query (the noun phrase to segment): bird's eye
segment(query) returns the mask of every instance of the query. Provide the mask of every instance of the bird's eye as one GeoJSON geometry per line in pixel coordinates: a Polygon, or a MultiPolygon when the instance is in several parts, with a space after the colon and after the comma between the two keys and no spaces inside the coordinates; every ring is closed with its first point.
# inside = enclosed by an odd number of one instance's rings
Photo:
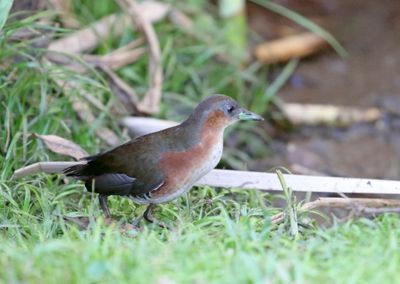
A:
{"type": "Polygon", "coordinates": [[[227,111],[228,113],[232,113],[235,109],[236,108],[232,105],[230,105],[229,107],[228,105],[227,111]]]}

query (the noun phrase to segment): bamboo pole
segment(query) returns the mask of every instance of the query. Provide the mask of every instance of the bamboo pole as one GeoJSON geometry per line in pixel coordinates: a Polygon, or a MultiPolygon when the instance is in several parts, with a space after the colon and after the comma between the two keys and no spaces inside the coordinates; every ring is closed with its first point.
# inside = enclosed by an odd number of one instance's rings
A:
{"type": "MultiPolygon", "coordinates": [[[[298,175],[284,174],[286,183],[293,191],[302,192],[346,193],[347,194],[355,193],[359,194],[400,195],[400,181],[356,178],[332,177],[298,175]]],[[[256,189],[260,190],[281,192],[282,190],[278,177],[275,173],[241,171],[227,170],[213,170],[198,181],[195,185],[202,186],[207,186],[229,188],[256,189]]],[[[14,178],[21,178],[28,175],[40,172],[53,173],[62,173],[64,168],[84,162],[40,162],[15,171],[14,178]]]]}

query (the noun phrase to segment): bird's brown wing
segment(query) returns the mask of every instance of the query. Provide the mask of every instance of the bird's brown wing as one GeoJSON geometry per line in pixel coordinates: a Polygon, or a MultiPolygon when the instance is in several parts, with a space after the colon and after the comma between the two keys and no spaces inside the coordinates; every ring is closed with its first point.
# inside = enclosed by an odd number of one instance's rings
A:
{"type": "Polygon", "coordinates": [[[120,146],[107,152],[86,158],[87,164],[78,165],[68,168],[63,172],[68,176],[72,176],[79,179],[86,180],[86,186],[90,191],[93,186],[92,182],[94,179],[94,192],[110,195],[142,195],[150,192],[161,186],[164,182],[164,177],[158,165],[160,159],[159,148],[152,145],[151,141],[139,140],[141,142],[134,141],[120,146]]]}

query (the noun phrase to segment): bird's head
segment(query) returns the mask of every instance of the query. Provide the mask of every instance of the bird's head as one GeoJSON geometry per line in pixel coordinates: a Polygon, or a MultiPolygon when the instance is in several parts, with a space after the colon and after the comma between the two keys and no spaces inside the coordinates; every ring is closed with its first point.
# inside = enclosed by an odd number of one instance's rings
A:
{"type": "Polygon", "coordinates": [[[242,120],[251,120],[260,121],[264,119],[262,117],[239,106],[237,102],[231,98],[227,96],[221,95],[214,95],[209,97],[204,100],[196,107],[191,116],[193,120],[193,118],[199,121],[207,122],[213,125],[218,126],[225,127],[237,121],[242,120]]]}

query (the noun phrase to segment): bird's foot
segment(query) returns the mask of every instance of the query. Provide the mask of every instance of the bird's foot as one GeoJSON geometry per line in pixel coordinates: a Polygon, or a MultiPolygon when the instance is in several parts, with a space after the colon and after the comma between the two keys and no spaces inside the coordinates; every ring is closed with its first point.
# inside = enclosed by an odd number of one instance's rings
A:
{"type": "Polygon", "coordinates": [[[102,210],[106,218],[111,218],[111,214],[108,205],[107,200],[107,196],[105,195],[99,194],[99,203],[102,210]]]}
{"type": "Polygon", "coordinates": [[[157,221],[153,216],[152,213],[152,209],[154,208],[154,204],[150,204],[145,211],[141,218],[144,218],[147,222],[152,223],[159,226],[159,227],[167,229],[171,231],[175,231],[176,229],[173,227],[171,227],[162,222],[157,221]]]}

